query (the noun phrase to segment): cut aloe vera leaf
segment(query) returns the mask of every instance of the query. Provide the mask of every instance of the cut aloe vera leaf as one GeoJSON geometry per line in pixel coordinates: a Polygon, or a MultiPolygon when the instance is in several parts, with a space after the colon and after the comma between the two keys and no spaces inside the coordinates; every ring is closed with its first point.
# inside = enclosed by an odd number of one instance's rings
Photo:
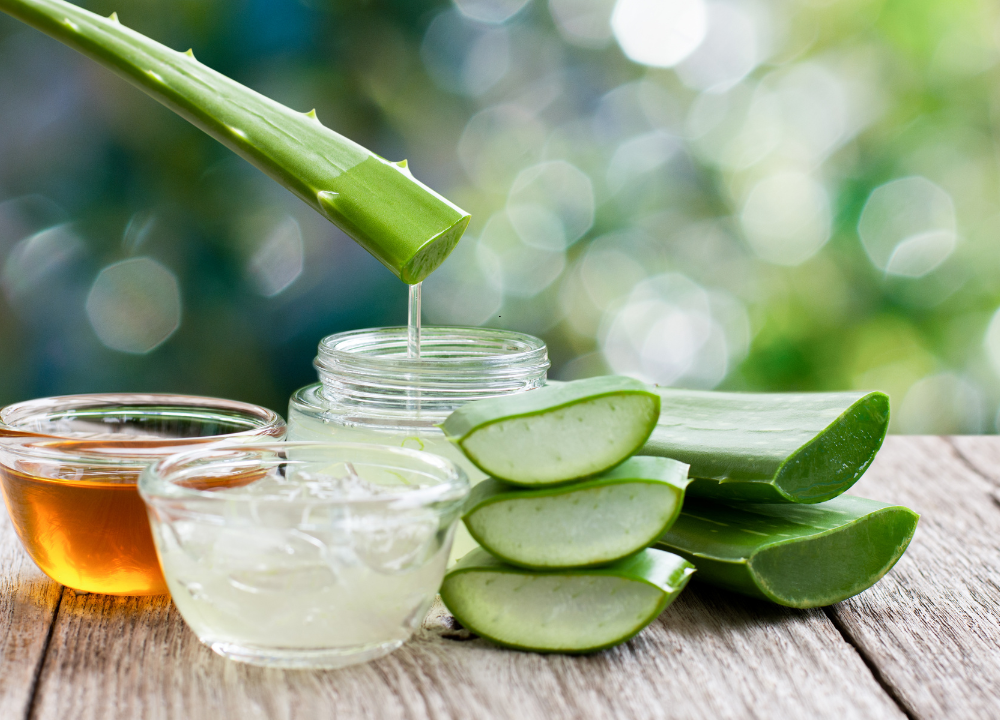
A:
{"type": "Polygon", "coordinates": [[[505,564],[482,549],[476,549],[464,557],[445,577],[441,590],[442,601],[460,622],[474,632],[506,647],[543,652],[582,653],[608,648],[628,640],[652,622],[675,598],[687,583],[694,570],[690,563],[671,553],[650,548],[605,567],[540,571],[528,570],[505,564]]]}
{"type": "Polygon", "coordinates": [[[670,457],[689,463],[692,480],[686,494],[725,501],[817,503],[832,499],[851,487],[868,468],[882,444],[889,422],[889,399],[881,392],[773,394],[731,393],[655,388],[662,401],[659,422],[639,454],[670,457]]]}
{"type": "Polygon", "coordinates": [[[476,486],[467,502],[463,520],[473,538],[485,549],[507,563],[537,569],[552,569],[588,566],[613,562],[645,548],[666,532],[680,512],[688,479],[686,464],[665,458],[633,457],[606,472],[581,482],[537,489],[517,489],[496,480],[486,480],[476,486]]]}
{"type": "Polygon", "coordinates": [[[617,376],[607,376],[558,384],[519,394],[469,403],[451,414],[442,426],[444,433],[478,467],[488,475],[517,485],[532,486],[560,483],[600,473],[620,463],[643,446],[656,424],[661,400],[658,395],[636,380],[617,376]]]}
{"type": "Polygon", "coordinates": [[[170,49],[121,24],[115,14],[106,19],[61,0],[0,0],[0,9],[99,62],[181,116],[272,177],[344,231],[406,283],[419,283],[447,257],[469,224],[469,215],[412,177],[405,160],[394,164],[324,126],[313,111],[301,114],[259,94],[198,62],[192,51],[180,52],[170,49]]]}
{"type": "Polygon", "coordinates": [[[833,500],[815,505],[771,504],[746,504],[732,505],[688,499],[679,518],[655,546],[683,556],[697,567],[699,580],[790,607],[805,608],[830,605],[860,593],[881,579],[903,554],[913,536],[919,516],[910,509],[845,494],[833,500]]]}

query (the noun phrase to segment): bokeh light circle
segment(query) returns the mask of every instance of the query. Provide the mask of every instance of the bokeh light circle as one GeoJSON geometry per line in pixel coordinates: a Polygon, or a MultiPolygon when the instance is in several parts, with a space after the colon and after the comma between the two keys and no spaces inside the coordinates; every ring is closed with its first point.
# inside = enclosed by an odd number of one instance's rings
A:
{"type": "Polygon", "coordinates": [[[814,255],[826,242],[830,236],[831,213],[829,200],[823,187],[806,173],[785,171],[765,177],[754,186],[747,197],[740,218],[744,234],[751,247],[760,258],[773,264],[791,266],[800,264],[814,255]]]}
{"type": "Polygon", "coordinates": [[[911,277],[921,277],[938,267],[953,251],[957,242],[956,215],[953,200],[945,190],[924,177],[912,176],[891,181],[875,189],[868,198],[858,223],[858,232],[866,252],[874,265],[887,274],[911,277]]]}
{"type": "Polygon", "coordinates": [[[707,9],[703,0],[618,0],[613,11],[611,23],[614,35],[625,55],[634,62],[655,67],[672,67],[690,55],[705,39],[707,28],[707,9]]]}
{"type": "Polygon", "coordinates": [[[565,40],[573,44],[591,48],[601,48],[608,44],[612,38],[610,19],[616,0],[549,0],[548,7],[558,30],[565,40]]]}
{"type": "Polygon", "coordinates": [[[254,253],[247,267],[247,273],[258,293],[266,297],[275,297],[293,284],[303,272],[304,262],[304,246],[301,230],[296,220],[287,215],[274,226],[254,253]]]}
{"type": "Polygon", "coordinates": [[[707,4],[708,28],[704,41],[686,58],[677,67],[678,75],[687,86],[701,90],[723,91],[736,84],[752,71],[760,60],[761,51],[758,35],[757,23],[753,15],[741,4],[730,2],[712,2],[707,4]]]}
{"type": "Polygon", "coordinates": [[[117,262],[104,268],[96,278],[87,298],[86,311],[93,330],[104,345],[114,350],[137,354],[148,353],[169,338],[179,327],[181,319],[181,301],[178,281],[173,272],[152,258],[140,257],[117,262]]]}
{"type": "Polygon", "coordinates": [[[478,248],[481,265],[487,272],[487,280],[505,295],[524,298],[535,296],[545,289],[559,277],[565,267],[565,253],[561,248],[561,241],[547,248],[538,239],[545,236],[545,228],[532,228],[525,234],[525,228],[538,221],[539,217],[532,218],[522,217],[520,226],[514,224],[507,212],[501,211],[493,215],[488,221],[479,239],[478,248]],[[527,241],[535,239],[535,245],[527,241]]]}
{"type": "MultiPolygon", "coordinates": [[[[559,226],[558,234],[561,238],[559,250],[574,243],[590,229],[594,222],[595,206],[593,187],[589,177],[574,165],[564,160],[556,160],[537,164],[519,173],[511,187],[507,202],[507,210],[515,227],[527,226],[526,218],[546,214],[559,226]]],[[[554,241],[533,242],[522,232],[522,237],[530,244],[546,247],[555,247],[554,241]]]]}
{"type": "Polygon", "coordinates": [[[493,24],[504,23],[523,9],[529,0],[453,0],[454,5],[461,14],[472,20],[484,23],[493,24]]]}
{"type": "Polygon", "coordinates": [[[741,303],[727,294],[706,289],[680,273],[667,273],[652,277],[638,284],[623,304],[609,312],[602,326],[600,342],[604,358],[612,372],[636,377],[650,383],[708,388],[715,387],[726,375],[731,367],[745,355],[749,339],[749,321],[741,303]]]}

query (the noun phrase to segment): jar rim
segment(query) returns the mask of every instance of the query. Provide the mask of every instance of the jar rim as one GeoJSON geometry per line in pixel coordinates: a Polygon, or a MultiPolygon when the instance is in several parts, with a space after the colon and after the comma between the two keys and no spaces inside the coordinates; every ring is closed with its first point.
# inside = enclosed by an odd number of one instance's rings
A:
{"type": "Polygon", "coordinates": [[[347,331],[327,336],[320,341],[315,365],[320,372],[333,370],[338,366],[376,366],[383,372],[399,371],[416,373],[447,369],[452,372],[466,368],[482,372],[485,367],[517,368],[522,372],[533,369],[544,370],[549,366],[546,344],[540,339],[528,334],[499,329],[475,327],[440,327],[428,326],[421,329],[421,358],[407,358],[407,327],[386,327],[347,331]]]}
{"type": "MultiPolygon", "coordinates": [[[[269,501],[270,496],[238,492],[237,488],[226,488],[226,493],[179,484],[203,476],[205,472],[239,464],[250,473],[255,465],[260,469],[307,462],[289,456],[287,452],[298,450],[328,450],[335,453],[379,456],[379,467],[394,467],[405,470],[404,463],[420,465],[427,475],[433,474],[440,482],[400,492],[391,492],[362,496],[346,496],[324,500],[311,498],[296,500],[273,498],[274,502],[302,502],[312,505],[376,505],[394,509],[449,501],[461,502],[470,491],[468,479],[461,467],[444,457],[432,453],[405,448],[364,443],[309,441],[289,441],[253,443],[222,441],[172,455],[147,466],[139,478],[139,491],[145,502],[196,500],[218,504],[223,511],[232,503],[269,501]],[[259,458],[246,459],[257,452],[259,458]]],[[[199,504],[199,513],[206,510],[205,505],[199,504]]],[[[368,464],[361,460],[354,460],[359,465],[368,464]]]]}
{"type": "Polygon", "coordinates": [[[267,408],[238,401],[209,397],[162,393],[106,393],[47,397],[15,403],[0,409],[0,450],[24,459],[48,460],[70,465],[117,468],[121,470],[140,469],[153,460],[193,446],[208,444],[230,439],[248,441],[284,437],[287,428],[281,416],[267,408]],[[187,437],[158,437],[154,434],[134,435],[115,433],[110,439],[41,430],[38,425],[47,417],[91,411],[91,418],[110,416],[144,408],[153,409],[162,417],[206,423],[222,419],[247,428],[239,431],[187,437]]]}
{"type": "Polygon", "coordinates": [[[532,389],[543,385],[549,364],[546,344],[537,337],[508,330],[474,327],[426,327],[421,332],[421,358],[407,357],[407,327],[386,327],[344,332],[322,338],[314,364],[322,385],[322,396],[331,406],[331,411],[348,422],[372,427],[429,426],[441,421],[456,408],[468,402],[532,389]]]}

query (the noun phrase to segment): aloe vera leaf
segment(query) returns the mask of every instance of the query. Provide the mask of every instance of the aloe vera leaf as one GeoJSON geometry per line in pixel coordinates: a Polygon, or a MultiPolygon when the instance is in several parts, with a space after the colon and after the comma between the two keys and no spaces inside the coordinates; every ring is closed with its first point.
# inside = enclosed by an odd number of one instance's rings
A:
{"type": "Polygon", "coordinates": [[[590,566],[613,562],[649,546],[668,529],[680,512],[688,479],[686,465],[666,458],[632,457],[611,470],[581,482],[538,489],[517,489],[491,478],[477,485],[467,501],[463,520],[473,538],[493,555],[510,564],[536,569],[552,569],[590,566]]]}
{"type": "Polygon", "coordinates": [[[785,606],[803,608],[830,605],[862,592],[883,577],[903,554],[913,536],[919,516],[910,509],[845,494],[833,500],[816,505],[770,504],[726,504],[688,499],[678,519],[654,546],[684,556],[697,567],[699,580],[747,595],[763,598],[785,606]]]}
{"type": "Polygon", "coordinates": [[[635,379],[616,376],[607,376],[558,384],[519,394],[472,402],[453,412],[441,426],[446,436],[459,447],[468,459],[488,475],[518,485],[533,486],[560,483],[599,473],[616,465],[637,451],[647,439],[655,426],[659,412],[660,398],[635,379]]]}
{"type": "Polygon", "coordinates": [[[322,125],[314,112],[298,113],[197,62],[192,52],[176,52],[120,24],[116,16],[102,17],[61,0],[0,0],[1,10],[94,59],[216,139],[287,188],[354,239],[407,284],[419,283],[447,257],[468,225],[469,215],[415,179],[404,162],[391,163],[322,125]]]}
{"type": "Polygon", "coordinates": [[[655,388],[662,401],[659,422],[639,454],[671,457],[689,463],[692,480],[687,495],[728,501],[822,503],[849,489],[868,468],[882,444],[888,427],[889,399],[881,392],[774,394],[731,393],[655,388]]]}
{"type": "Polygon", "coordinates": [[[647,549],[610,565],[594,568],[534,571],[505,564],[482,549],[476,549],[465,556],[446,575],[440,592],[444,604],[464,626],[498,644],[518,649],[543,652],[586,653],[617,645],[633,637],[655,619],[676,597],[687,583],[694,570],[690,563],[674,554],[653,549],[647,549]]]}

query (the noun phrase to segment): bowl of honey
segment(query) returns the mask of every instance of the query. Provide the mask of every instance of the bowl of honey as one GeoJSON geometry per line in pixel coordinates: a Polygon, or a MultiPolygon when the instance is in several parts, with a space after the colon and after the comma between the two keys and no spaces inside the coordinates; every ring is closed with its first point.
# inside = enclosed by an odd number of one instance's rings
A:
{"type": "Polygon", "coordinates": [[[27,554],[50,578],[74,590],[119,595],[155,595],[169,592],[156,555],[146,510],[137,490],[138,477],[149,464],[176,453],[221,440],[242,441],[282,440],[285,434],[285,423],[277,413],[255,405],[221,399],[169,394],[95,394],[46,398],[9,405],[0,411],[0,486],[13,525],[27,554]]]}

